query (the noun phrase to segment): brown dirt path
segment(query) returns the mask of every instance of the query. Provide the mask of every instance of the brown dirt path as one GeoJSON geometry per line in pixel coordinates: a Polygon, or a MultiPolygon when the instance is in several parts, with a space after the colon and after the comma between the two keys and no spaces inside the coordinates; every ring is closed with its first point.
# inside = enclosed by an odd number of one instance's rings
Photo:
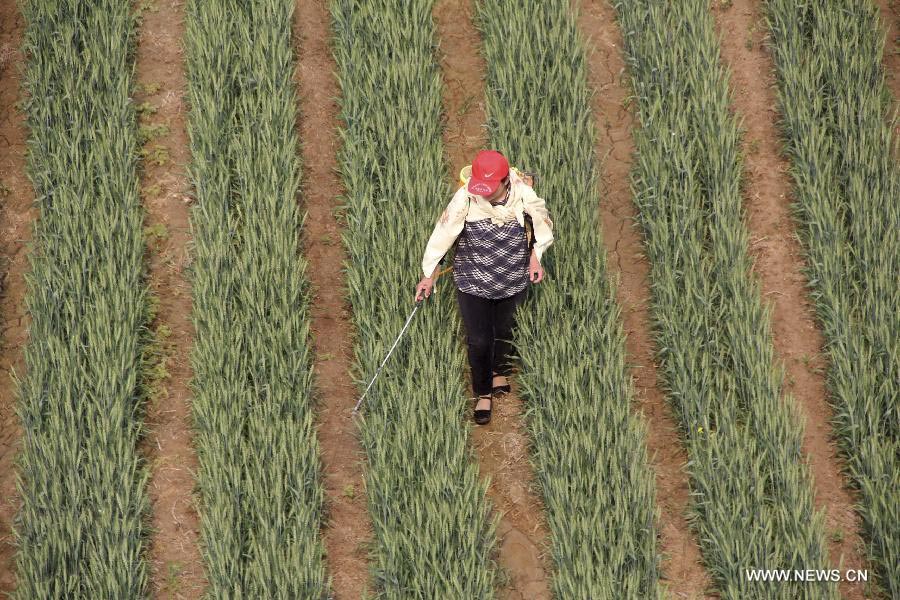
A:
{"type": "MultiPolygon", "coordinates": [[[[722,59],[731,72],[733,106],[746,131],[742,150],[746,158],[744,204],[747,210],[754,270],[761,280],[763,297],[772,301],[772,328],[777,358],[785,363],[785,385],[805,418],[803,445],[814,478],[815,508],[825,511],[831,563],[836,566],[842,558],[844,568],[867,568],[859,532],[859,519],[853,508],[858,496],[847,488],[841,472],[846,463],[838,455],[829,422],[833,413],[827,401],[824,372],[827,364],[822,352],[824,338],[816,325],[814,309],[806,293],[806,279],[801,272],[804,262],[801,247],[793,235],[797,227],[788,211],[793,192],[788,161],[779,155],[781,146],[777,122],[775,68],[772,58],[763,43],[767,33],[760,3],[749,0],[733,0],[731,7],[714,10],[717,31],[722,41],[722,59]]],[[[843,598],[863,598],[864,586],[842,581],[840,589],[843,598]]]]}
{"type": "Polygon", "coordinates": [[[589,50],[589,80],[594,93],[594,111],[598,132],[597,154],[602,159],[601,172],[602,187],[600,208],[604,240],[610,259],[611,274],[619,276],[617,297],[622,309],[628,357],[640,407],[648,426],[648,446],[652,459],[660,511],[660,541],[662,581],[672,598],[705,598],[712,583],[703,565],[697,540],[685,517],[689,504],[688,478],[685,469],[687,453],[678,435],[677,422],[663,392],[658,385],[659,377],[654,359],[654,344],[649,313],[650,295],[648,280],[649,265],[643,255],[643,241],[636,223],[636,209],[633,203],[629,177],[634,147],[630,132],[635,125],[634,115],[625,102],[630,93],[622,52],[622,36],[615,19],[615,13],[608,0],[593,0],[582,4],[580,15],[580,28],[589,50]]]}
{"type": "MultiPolygon", "coordinates": [[[[495,510],[500,514],[498,563],[508,580],[498,596],[505,600],[537,600],[550,598],[549,577],[552,567],[547,546],[549,537],[542,500],[536,490],[528,454],[528,440],[522,419],[521,404],[514,390],[510,395],[494,400],[491,424],[484,426],[472,424],[472,445],[478,457],[480,474],[490,478],[488,496],[495,510]]],[[[433,11],[440,47],[439,56],[445,84],[444,109],[447,120],[444,131],[444,142],[453,185],[457,185],[457,174],[487,142],[483,76],[487,73],[480,51],[481,39],[473,24],[474,8],[471,0],[437,0],[433,11]]],[[[467,410],[466,417],[471,419],[471,412],[467,410]]]]}
{"type": "Polygon", "coordinates": [[[26,245],[32,240],[31,225],[39,213],[33,206],[34,191],[25,171],[25,141],[28,134],[24,115],[15,105],[20,99],[22,56],[20,49],[25,22],[15,2],[0,2],[0,593],[9,593],[15,588],[15,549],[13,545],[12,524],[19,507],[14,461],[20,445],[21,428],[15,411],[18,395],[12,373],[21,379],[25,372],[22,350],[27,340],[30,317],[26,314],[24,302],[25,288],[24,274],[29,268],[26,245]]]}
{"type": "Polygon", "coordinates": [[[895,109],[900,107],[900,0],[877,0],[876,4],[879,9],[883,30],[886,30],[883,61],[885,72],[885,81],[888,87],[893,92],[895,109]]]}
{"type": "Polygon", "coordinates": [[[361,599],[365,590],[373,590],[368,571],[367,548],[374,536],[367,510],[364,479],[365,454],[357,439],[357,428],[350,416],[357,399],[357,391],[349,375],[352,359],[352,327],[342,270],[347,255],[341,243],[341,225],[334,214],[343,188],[337,169],[336,155],[340,142],[337,132],[339,108],[335,100],[341,95],[335,75],[337,69],[331,50],[330,16],[325,0],[297,1],[294,19],[298,65],[295,73],[300,102],[298,125],[302,149],[302,209],[309,213],[302,232],[304,253],[309,262],[308,272],[314,295],[311,307],[312,328],[315,351],[315,376],[320,402],[317,433],[321,446],[325,479],[327,523],[322,532],[328,568],[336,600],[361,599]]]}
{"type": "Polygon", "coordinates": [[[159,598],[199,598],[206,584],[199,544],[200,525],[193,493],[198,461],[192,442],[191,397],[188,383],[193,374],[189,360],[194,332],[191,320],[191,287],[184,270],[190,260],[188,246],[190,242],[188,194],[190,187],[185,168],[190,158],[190,148],[186,130],[185,77],[182,46],[184,6],[183,0],[144,0],[139,32],[137,51],[135,104],[139,109],[138,118],[141,129],[154,128],[142,148],[147,154],[142,161],[140,178],[141,194],[146,213],[144,225],[147,240],[148,284],[159,301],[158,312],[151,327],[156,332],[160,354],[151,384],[155,396],[149,400],[145,422],[147,431],[141,448],[151,470],[148,491],[151,501],[151,523],[153,528],[148,549],[151,596],[159,598]]]}

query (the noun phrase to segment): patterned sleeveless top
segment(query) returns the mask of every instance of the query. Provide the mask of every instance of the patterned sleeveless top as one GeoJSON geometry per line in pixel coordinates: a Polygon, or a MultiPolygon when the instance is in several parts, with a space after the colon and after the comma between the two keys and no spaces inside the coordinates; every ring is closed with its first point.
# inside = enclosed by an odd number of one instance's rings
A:
{"type": "Polygon", "coordinates": [[[466,221],[459,239],[453,265],[453,274],[456,285],[463,292],[490,299],[497,299],[509,297],[525,289],[528,283],[528,251],[525,230],[515,219],[500,226],[493,224],[489,218],[476,221],[466,221]]]}

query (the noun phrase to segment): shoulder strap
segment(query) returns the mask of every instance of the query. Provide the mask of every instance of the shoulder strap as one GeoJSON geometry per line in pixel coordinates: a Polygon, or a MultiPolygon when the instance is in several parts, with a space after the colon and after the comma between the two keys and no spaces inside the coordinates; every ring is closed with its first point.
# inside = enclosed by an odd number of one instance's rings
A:
{"type": "Polygon", "coordinates": [[[525,229],[526,238],[529,252],[534,247],[533,223],[530,215],[526,212],[524,215],[525,229]]]}
{"type": "Polygon", "coordinates": [[[533,188],[534,184],[535,177],[535,173],[532,172],[522,171],[516,167],[511,167],[511,170],[515,172],[524,183],[533,188]]]}
{"type": "MultiPolygon", "coordinates": [[[[456,249],[458,245],[460,235],[458,235],[452,244],[450,249],[448,249],[448,253],[451,249],[455,253],[456,249]]],[[[470,208],[471,204],[471,195],[467,194],[466,199],[467,197],[467,213],[470,208]]],[[[441,258],[438,264],[443,264],[446,258],[446,254],[441,258]]],[[[464,222],[464,228],[465,226],[465,220],[464,222]]]]}
{"type": "MultiPolygon", "coordinates": [[[[533,222],[531,216],[525,211],[524,218],[526,239],[529,252],[531,251],[534,245],[533,222]]],[[[535,176],[535,173],[521,171],[515,167],[510,167],[528,186],[533,188],[535,176]]]]}

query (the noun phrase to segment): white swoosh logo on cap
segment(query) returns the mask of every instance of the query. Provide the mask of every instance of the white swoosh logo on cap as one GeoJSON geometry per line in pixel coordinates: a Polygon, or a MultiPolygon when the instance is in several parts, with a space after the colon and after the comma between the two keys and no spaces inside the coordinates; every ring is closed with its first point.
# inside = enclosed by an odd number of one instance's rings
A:
{"type": "Polygon", "coordinates": [[[486,171],[485,176],[486,178],[490,178],[494,173],[494,172],[487,173],[486,171]]]}

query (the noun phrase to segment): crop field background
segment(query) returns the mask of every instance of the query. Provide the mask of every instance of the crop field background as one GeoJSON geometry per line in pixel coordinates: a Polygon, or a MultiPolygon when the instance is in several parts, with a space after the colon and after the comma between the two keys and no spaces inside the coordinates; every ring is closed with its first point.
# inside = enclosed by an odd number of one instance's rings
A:
{"type": "Polygon", "coordinates": [[[900,599],[900,4],[894,0],[241,0],[0,0],[0,594],[15,598],[600,599],[900,599]],[[491,424],[475,426],[465,336],[449,272],[419,309],[355,417],[350,413],[411,313],[425,242],[459,183],[457,173],[483,148],[499,149],[518,169],[532,171],[553,220],[554,243],[544,252],[545,281],[530,287],[513,338],[517,365],[510,395],[494,399],[491,424]],[[789,570],[790,581],[752,581],[749,570],[789,570]]]}

